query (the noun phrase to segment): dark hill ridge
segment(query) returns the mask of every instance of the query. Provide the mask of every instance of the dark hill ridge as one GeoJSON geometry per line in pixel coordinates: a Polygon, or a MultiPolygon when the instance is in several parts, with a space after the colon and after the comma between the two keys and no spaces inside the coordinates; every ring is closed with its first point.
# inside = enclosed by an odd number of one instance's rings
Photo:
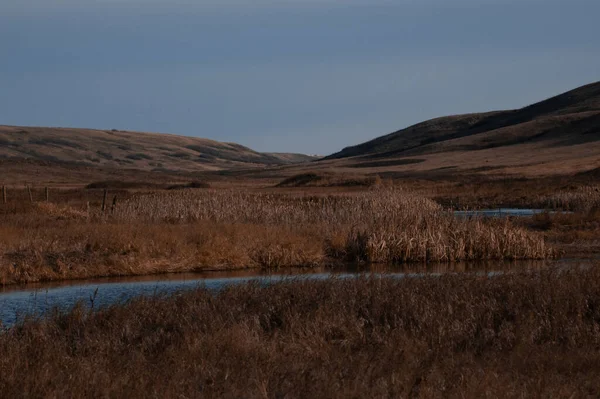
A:
{"type": "Polygon", "coordinates": [[[300,154],[259,153],[236,143],[225,143],[207,139],[166,134],[147,133],[113,130],[102,130],[67,128],[31,127],[0,126],[0,158],[9,159],[27,159],[43,161],[73,162],[83,165],[166,171],[171,170],[186,171],[219,170],[241,167],[272,166],[311,161],[313,157],[300,154]]]}
{"type": "Polygon", "coordinates": [[[549,146],[572,145],[600,140],[600,82],[596,82],[517,110],[502,111],[451,116],[433,119],[369,141],[359,145],[345,148],[341,151],[326,158],[333,159],[361,156],[377,158],[410,156],[452,151],[471,151],[524,143],[546,141],[549,146]]]}

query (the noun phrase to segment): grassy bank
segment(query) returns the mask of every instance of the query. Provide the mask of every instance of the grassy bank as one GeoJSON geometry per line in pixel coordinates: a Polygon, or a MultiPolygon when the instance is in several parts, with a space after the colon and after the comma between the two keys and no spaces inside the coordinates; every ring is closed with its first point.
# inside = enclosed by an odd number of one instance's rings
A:
{"type": "Polygon", "coordinates": [[[515,222],[530,231],[536,231],[543,235],[547,243],[562,253],[565,257],[578,258],[595,257],[600,251],[600,209],[594,208],[589,211],[578,212],[565,214],[555,213],[557,214],[544,213],[536,215],[532,218],[525,219],[515,222]]]}
{"type": "Polygon", "coordinates": [[[520,208],[551,209],[582,212],[600,206],[600,187],[595,176],[556,176],[536,179],[514,178],[500,178],[488,180],[474,176],[469,178],[457,177],[458,181],[441,180],[436,182],[424,181],[410,183],[414,190],[420,194],[434,199],[448,207],[452,207],[456,209],[509,208],[520,208]]]}
{"type": "Polygon", "coordinates": [[[314,196],[289,194],[279,195],[236,190],[187,190],[175,192],[158,192],[133,195],[118,203],[114,212],[100,213],[97,206],[89,207],[81,203],[19,205],[12,208],[5,207],[0,226],[0,284],[34,281],[216,269],[304,267],[358,261],[396,263],[419,262],[445,262],[499,259],[543,259],[556,255],[540,235],[506,221],[457,219],[433,201],[398,189],[377,189],[358,193],[314,196]]]}
{"type": "Polygon", "coordinates": [[[0,392],[8,397],[149,397],[196,397],[201,396],[262,397],[584,397],[600,395],[600,270],[596,267],[588,270],[515,274],[489,278],[466,275],[397,280],[384,278],[277,283],[268,287],[248,285],[229,288],[215,295],[202,289],[168,298],[149,298],[91,313],[80,307],[68,314],[55,314],[47,320],[26,322],[0,336],[0,392]]]}

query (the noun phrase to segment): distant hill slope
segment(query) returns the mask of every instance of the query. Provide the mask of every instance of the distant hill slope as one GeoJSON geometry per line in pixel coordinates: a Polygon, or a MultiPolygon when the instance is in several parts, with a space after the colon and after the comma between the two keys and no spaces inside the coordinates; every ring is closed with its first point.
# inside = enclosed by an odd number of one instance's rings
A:
{"type": "Polygon", "coordinates": [[[282,165],[309,161],[315,158],[298,154],[260,153],[238,144],[219,142],[207,139],[164,134],[109,130],[101,130],[66,128],[0,126],[0,158],[15,158],[48,161],[75,162],[83,164],[107,167],[122,167],[145,170],[175,170],[188,171],[229,169],[239,167],[282,165]]]}
{"type": "Polygon", "coordinates": [[[596,82],[521,109],[513,110],[443,117],[424,122],[369,141],[359,145],[347,147],[325,159],[336,159],[352,157],[373,158],[420,156],[445,152],[474,151],[528,143],[542,145],[546,147],[569,146],[600,141],[600,82],[596,82]]]}
{"type": "Polygon", "coordinates": [[[319,157],[311,155],[302,154],[296,153],[264,153],[264,154],[272,156],[280,160],[284,163],[292,164],[310,162],[319,159],[319,157]]]}

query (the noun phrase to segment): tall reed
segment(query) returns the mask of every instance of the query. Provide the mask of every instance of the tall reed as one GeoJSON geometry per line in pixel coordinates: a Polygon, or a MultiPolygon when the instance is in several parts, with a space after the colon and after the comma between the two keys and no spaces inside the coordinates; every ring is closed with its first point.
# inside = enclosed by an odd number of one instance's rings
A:
{"type": "Polygon", "coordinates": [[[352,195],[295,197],[237,192],[191,192],[172,194],[158,194],[135,198],[129,201],[121,208],[117,217],[127,221],[171,222],[175,223],[200,222],[235,223],[282,226],[289,229],[296,229],[301,226],[318,226],[326,243],[326,252],[330,257],[373,262],[408,262],[451,261],[485,259],[536,259],[550,257],[554,253],[545,244],[542,238],[513,225],[507,220],[499,222],[476,219],[458,219],[431,200],[397,189],[381,189],[352,195]]]}
{"type": "Polygon", "coordinates": [[[600,186],[582,186],[573,191],[559,191],[551,195],[543,197],[542,201],[547,207],[555,209],[561,209],[569,211],[586,212],[600,208],[600,186]]]}
{"type": "Polygon", "coordinates": [[[290,281],[264,286],[257,284],[230,287],[217,293],[202,289],[169,297],[139,298],[128,304],[89,313],[82,305],[69,313],[56,312],[46,320],[25,322],[0,336],[0,391],[2,397],[151,397],[172,398],[211,397],[309,397],[314,398],[385,397],[600,397],[600,272],[597,266],[580,270],[535,272],[484,277],[473,274],[401,279],[381,277],[318,281],[290,281]]]}
{"type": "Polygon", "coordinates": [[[493,259],[539,259],[553,257],[556,253],[544,243],[543,236],[516,226],[512,222],[456,218],[433,201],[399,189],[379,189],[355,194],[333,195],[277,195],[238,190],[188,190],[180,192],[160,192],[136,195],[123,201],[113,212],[101,213],[98,206],[90,210],[52,203],[32,204],[0,216],[0,284],[34,281],[103,276],[151,274],[164,272],[251,268],[315,267],[349,261],[398,263],[413,262],[448,262],[493,259]]]}

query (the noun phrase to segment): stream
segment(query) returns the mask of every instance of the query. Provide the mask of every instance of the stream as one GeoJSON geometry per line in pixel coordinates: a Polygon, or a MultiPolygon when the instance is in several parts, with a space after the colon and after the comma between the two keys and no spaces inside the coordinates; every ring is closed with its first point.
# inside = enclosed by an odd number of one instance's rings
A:
{"type": "Polygon", "coordinates": [[[396,278],[434,276],[452,273],[472,273],[491,276],[496,274],[525,271],[533,271],[555,265],[567,267],[583,262],[572,260],[544,261],[487,262],[419,265],[406,267],[378,265],[368,267],[349,266],[332,270],[324,268],[306,270],[296,269],[269,272],[254,270],[169,274],[148,276],[122,277],[15,285],[0,287],[0,328],[10,327],[26,316],[42,317],[55,307],[66,311],[79,302],[89,307],[93,301],[95,309],[126,302],[131,299],[143,295],[169,294],[200,287],[216,291],[228,286],[255,281],[263,284],[298,279],[350,278],[364,275],[389,276],[396,278]]]}
{"type": "MultiPolygon", "coordinates": [[[[537,214],[541,214],[549,211],[542,209],[531,209],[509,208],[498,208],[494,209],[481,209],[477,210],[457,211],[453,212],[455,216],[460,217],[492,217],[496,218],[503,217],[529,217],[533,216],[537,214]]],[[[551,211],[548,213],[556,213],[556,211],[551,211]]]]}

